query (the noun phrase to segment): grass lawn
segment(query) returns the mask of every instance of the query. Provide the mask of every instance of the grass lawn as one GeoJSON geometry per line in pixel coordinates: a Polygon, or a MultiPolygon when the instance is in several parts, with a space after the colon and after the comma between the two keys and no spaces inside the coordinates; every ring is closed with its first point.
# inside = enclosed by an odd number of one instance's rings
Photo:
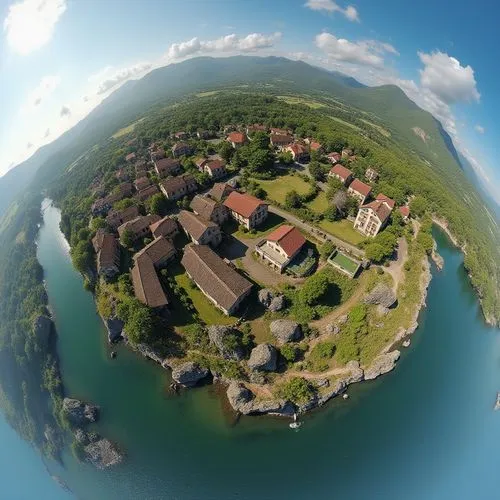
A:
{"type": "Polygon", "coordinates": [[[315,100],[311,99],[307,99],[303,97],[287,96],[276,96],[281,100],[289,104],[302,104],[309,107],[313,109],[317,109],[325,107],[325,105],[315,100]]]}
{"type": "Polygon", "coordinates": [[[353,227],[353,225],[350,221],[346,220],[334,221],[322,220],[319,224],[322,229],[327,232],[353,245],[359,245],[365,238],[362,234],[357,232],[353,227]]]}
{"type": "Polygon", "coordinates": [[[268,198],[281,204],[284,204],[287,193],[294,190],[300,195],[308,193],[311,189],[311,185],[297,176],[285,175],[272,180],[264,180],[254,179],[267,193],[268,198]]]}
{"type": "Polygon", "coordinates": [[[128,134],[132,132],[137,124],[144,119],[141,119],[131,124],[130,125],[119,130],[114,134],[112,136],[113,139],[119,138],[128,134]]]}
{"type": "Polygon", "coordinates": [[[352,274],[354,274],[359,267],[359,263],[339,251],[336,251],[334,256],[329,258],[329,261],[333,262],[339,266],[343,269],[352,274]]]}
{"type": "Polygon", "coordinates": [[[318,195],[310,202],[306,204],[309,209],[315,213],[322,214],[328,209],[329,205],[325,192],[320,191],[318,195]]]}

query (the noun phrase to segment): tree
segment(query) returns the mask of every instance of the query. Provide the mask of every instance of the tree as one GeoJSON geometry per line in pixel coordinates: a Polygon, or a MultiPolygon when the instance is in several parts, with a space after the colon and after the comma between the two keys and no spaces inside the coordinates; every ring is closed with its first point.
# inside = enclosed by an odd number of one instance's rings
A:
{"type": "Polygon", "coordinates": [[[165,197],[162,193],[157,193],[150,198],[149,203],[149,211],[153,214],[159,215],[163,215],[165,211],[166,207],[166,203],[167,201],[165,197]]]}
{"type": "Polygon", "coordinates": [[[417,236],[417,242],[424,250],[427,254],[431,254],[434,246],[434,241],[431,234],[428,232],[420,230],[417,236]]]}
{"type": "Polygon", "coordinates": [[[297,191],[293,190],[286,194],[285,201],[285,206],[288,208],[299,208],[302,204],[301,198],[297,191]]]}
{"type": "Polygon", "coordinates": [[[125,229],[120,237],[120,241],[125,248],[130,248],[133,246],[134,242],[134,233],[129,229],[125,229]]]}
{"type": "Polygon", "coordinates": [[[289,165],[293,164],[294,161],[291,152],[287,151],[283,151],[278,154],[277,159],[281,164],[289,165]]]}
{"type": "Polygon", "coordinates": [[[319,252],[322,259],[325,260],[332,254],[335,249],[335,245],[331,241],[327,241],[321,245],[319,252]]]}
{"type": "Polygon", "coordinates": [[[132,343],[142,343],[147,342],[151,338],[154,328],[154,324],[152,314],[148,308],[134,299],[129,306],[129,310],[128,319],[125,325],[125,331],[128,338],[132,343]]]}
{"type": "Polygon", "coordinates": [[[332,198],[332,203],[335,208],[337,212],[340,216],[344,216],[347,210],[346,211],[348,200],[348,196],[345,190],[340,189],[335,192],[332,198]]]}
{"type": "Polygon", "coordinates": [[[309,305],[313,305],[317,303],[323,296],[327,291],[330,284],[328,276],[324,273],[318,273],[308,278],[302,287],[299,291],[299,297],[301,301],[305,304],[309,305]]]}
{"type": "Polygon", "coordinates": [[[268,149],[269,147],[270,141],[269,137],[265,132],[259,131],[255,133],[254,132],[252,139],[251,145],[252,149],[268,149]]]}
{"type": "Polygon", "coordinates": [[[418,217],[420,217],[424,215],[427,209],[428,205],[426,199],[421,196],[418,195],[410,201],[410,210],[412,214],[418,217]]]}
{"type": "Polygon", "coordinates": [[[235,152],[231,144],[227,141],[222,141],[219,145],[219,155],[228,163],[230,162],[235,152]]]}
{"type": "Polygon", "coordinates": [[[259,149],[252,152],[248,157],[248,165],[247,167],[250,172],[257,173],[261,173],[270,170],[272,167],[274,162],[274,158],[272,153],[269,149],[265,150],[259,149]]]}
{"type": "Polygon", "coordinates": [[[376,263],[382,262],[386,256],[383,247],[378,243],[374,242],[370,242],[365,248],[365,256],[370,260],[376,263]]]}
{"type": "Polygon", "coordinates": [[[104,218],[100,217],[95,217],[91,220],[90,225],[90,227],[92,231],[97,231],[98,229],[105,228],[106,226],[106,222],[104,218]]]}
{"type": "Polygon", "coordinates": [[[326,195],[329,200],[333,199],[333,197],[337,191],[341,190],[345,191],[345,187],[341,181],[337,178],[333,177],[329,177],[328,180],[328,186],[327,190],[326,195]]]}
{"type": "Polygon", "coordinates": [[[136,205],[136,200],[135,200],[131,198],[125,198],[123,199],[118,201],[114,203],[113,208],[115,210],[123,210],[130,207],[131,206],[136,205]]]}
{"type": "Polygon", "coordinates": [[[321,182],[325,180],[326,174],[326,168],[317,161],[311,161],[309,165],[309,171],[310,173],[316,181],[320,181],[321,182]]]}

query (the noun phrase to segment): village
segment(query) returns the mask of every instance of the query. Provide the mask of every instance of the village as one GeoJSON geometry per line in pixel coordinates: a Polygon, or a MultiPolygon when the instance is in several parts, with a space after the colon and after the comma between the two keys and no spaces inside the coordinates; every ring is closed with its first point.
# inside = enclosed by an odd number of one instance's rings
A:
{"type": "MultiPolygon", "coordinates": [[[[255,402],[255,393],[268,399],[273,393],[262,389],[270,379],[266,375],[282,371],[283,355],[290,366],[310,347],[309,357],[319,357],[313,349],[328,351],[328,342],[311,341],[311,345],[289,348],[311,334],[311,339],[338,335],[356,302],[349,298],[364,272],[364,285],[371,283],[372,294],[364,303],[378,306],[383,315],[397,303],[396,287],[377,285],[373,264],[357,241],[371,240],[386,228],[395,211],[403,225],[411,219],[408,203],[397,207],[395,201],[381,193],[373,197],[372,184],[380,176],[375,168],[365,169],[363,182],[348,168],[356,158],[355,152],[346,147],[340,151],[327,151],[313,138],[299,139],[292,131],[255,124],[227,127],[219,132],[197,131],[195,139],[210,141],[218,146],[228,143],[235,152],[263,135],[269,138],[269,149],[276,155],[287,155],[286,165],[276,159],[275,163],[280,172],[279,183],[298,175],[298,181],[309,182],[320,196],[324,197],[329,184],[335,183],[356,206],[356,213],[341,222],[350,225],[349,234],[358,234],[360,239],[343,238],[342,230],[331,234],[325,228],[301,219],[297,213],[278,202],[274,203],[272,192],[260,197],[251,194],[242,181],[242,173],[217,154],[201,156],[193,145],[192,135],[180,131],[169,137],[171,148],[166,151],[158,141],[127,154],[115,174],[117,184],[111,193],[99,192],[91,208],[93,219],[104,220],[92,240],[96,256],[97,273],[102,283],[114,283],[121,274],[129,272],[135,298],[167,322],[177,313],[175,291],[180,284],[191,299],[196,313],[222,358],[243,362],[247,356],[245,370],[250,371],[249,384],[233,380],[227,395],[234,408],[244,413],[265,413],[272,410],[255,402]],[[342,275],[347,283],[345,297],[338,298],[337,314],[332,315],[333,305],[321,306],[321,295],[327,293],[329,283],[308,303],[313,311],[310,322],[289,318],[285,312],[292,301],[286,293],[308,287],[308,280],[324,277],[342,275]],[[246,357],[237,350],[228,354],[232,329],[246,323],[254,341],[246,357]],[[312,154],[329,165],[324,182],[317,182],[307,170],[312,154]],[[148,202],[154,197],[164,199],[166,215],[147,212],[148,202]],[[184,167],[187,160],[209,179],[208,185],[201,186],[194,175],[184,167]]],[[[330,384],[346,373],[352,381],[372,378],[392,369],[399,353],[378,361],[378,370],[363,374],[359,360],[345,358],[345,364],[328,362],[328,354],[318,354],[323,360],[319,375],[299,379],[309,384],[318,379],[325,399],[345,390],[345,383],[330,384]],[[321,371],[332,376],[330,382],[321,371]]],[[[210,371],[195,360],[180,363],[174,359],[163,363],[173,369],[173,380],[181,386],[192,386],[205,379],[210,371]]],[[[407,257],[403,252],[385,273],[379,265],[378,273],[390,280],[407,257]]],[[[120,325],[110,341],[126,336],[120,325]]],[[[311,371],[313,363],[302,364],[311,371]]],[[[104,318],[110,324],[113,318],[104,318]]]]}

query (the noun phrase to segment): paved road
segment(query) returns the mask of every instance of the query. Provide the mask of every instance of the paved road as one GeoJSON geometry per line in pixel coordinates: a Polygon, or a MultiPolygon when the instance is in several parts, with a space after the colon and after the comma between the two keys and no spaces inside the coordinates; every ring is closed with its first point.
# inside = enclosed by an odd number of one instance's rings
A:
{"type": "Polygon", "coordinates": [[[305,231],[309,233],[317,239],[325,241],[324,240],[328,239],[334,243],[337,246],[346,250],[359,257],[364,257],[364,251],[322,230],[316,228],[310,224],[301,220],[295,216],[277,207],[270,205],[269,207],[269,211],[281,217],[305,231]]]}

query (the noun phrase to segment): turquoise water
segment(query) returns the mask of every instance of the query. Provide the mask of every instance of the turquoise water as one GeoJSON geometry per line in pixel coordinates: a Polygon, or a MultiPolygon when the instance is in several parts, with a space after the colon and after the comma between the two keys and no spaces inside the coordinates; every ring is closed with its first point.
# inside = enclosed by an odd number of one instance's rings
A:
{"type": "MultiPolygon", "coordinates": [[[[117,360],[111,360],[100,320],[96,314],[92,296],[83,290],[81,277],[72,269],[65,243],[58,229],[59,213],[53,208],[46,210],[39,241],[39,259],[45,271],[49,300],[55,315],[64,381],[69,394],[100,404],[103,414],[97,430],[120,444],[127,451],[126,463],[104,473],[74,460],[68,452],[65,457],[65,470],[60,472],[78,498],[99,499],[184,499],[317,498],[444,499],[495,498],[500,461],[497,450],[500,440],[500,413],[491,410],[500,384],[500,338],[498,330],[486,327],[462,266],[462,257],[440,233],[436,233],[440,253],[445,258],[445,270],[434,274],[428,297],[429,308],[422,313],[421,325],[394,372],[378,380],[352,387],[350,400],[333,401],[325,408],[305,417],[300,432],[292,432],[285,421],[269,418],[242,418],[236,423],[229,415],[215,387],[192,390],[177,397],[167,395],[169,373],[120,346],[117,360]]],[[[37,498],[54,498],[41,493],[37,498]]]]}

